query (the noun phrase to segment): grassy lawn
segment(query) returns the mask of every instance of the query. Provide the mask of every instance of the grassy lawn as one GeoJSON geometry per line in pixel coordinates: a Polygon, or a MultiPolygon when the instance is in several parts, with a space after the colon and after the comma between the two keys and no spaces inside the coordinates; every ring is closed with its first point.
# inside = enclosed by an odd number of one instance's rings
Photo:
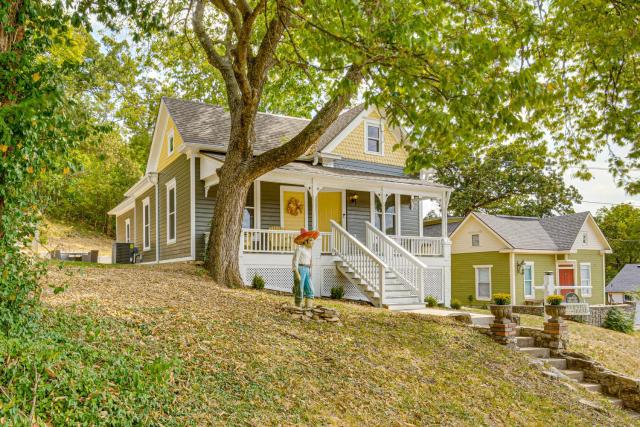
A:
{"type": "Polygon", "coordinates": [[[573,391],[530,368],[526,357],[499,346],[483,336],[449,320],[416,315],[394,313],[355,304],[322,301],[340,312],[344,327],[294,320],[277,308],[290,298],[247,289],[231,290],[218,286],[194,266],[163,266],[127,268],[92,268],[68,264],[50,269],[48,284],[68,284],[62,295],[44,294],[43,335],[28,342],[0,340],[0,385],[0,423],[26,424],[27,419],[54,424],[231,425],[546,425],[631,425],[635,422],[627,414],[583,390],[573,391]],[[598,412],[579,403],[581,397],[599,402],[605,409],[598,412]],[[37,399],[33,400],[33,386],[37,383],[37,399]]]}

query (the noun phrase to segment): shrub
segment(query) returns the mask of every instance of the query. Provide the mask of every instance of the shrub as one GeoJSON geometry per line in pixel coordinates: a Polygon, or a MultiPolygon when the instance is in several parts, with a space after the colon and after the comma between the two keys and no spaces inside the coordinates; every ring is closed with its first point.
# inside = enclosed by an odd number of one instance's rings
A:
{"type": "Polygon", "coordinates": [[[253,276],[252,283],[252,287],[255,289],[260,290],[264,289],[265,285],[265,282],[263,277],[257,274],[253,276]]]}
{"type": "Polygon", "coordinates": [[[438,303],[436,298],[430,295],[426,297],[425,297],[424,301],[428,307],[433,307],[437,306],[438,303]]]}
{"type": "Polygon", "coordinates": [[[497,293],[493,295],[493,301],[495,305],[510,305],[511,303],[511,298],[509,294],[503,293],[497,293]]]}
{"type": "Polygon", "coordinates": [[[461,302],[456,299],[452,299],[451,302],[451,308],[457,310],[459,310],[461,307],[461,302]]]}
{"type": "Polygon", "coordinates": [[[474,297],[471,293],[470,295],[468,295],[467,299],[470,307],[472,307],[474,303],[475,298],[474,297]]]}
{"type": "Polygon", "coordinates": [[[344,287],[342,286],[335,286],[331,288],[330,295],[331,299],[342,299],[344,295],[344,287]]]}
{"type": "Polygon", "coordinates": [[[626,313],[623,312],[617,308],[613,308],[608,312],[602,327],[612,330],[625,333],[632,333],[634,330],[634,321],[632,317],[626,313]]]}
{"type": "Polygon", "coordinates": [[[562,295],[549,295],[546,300],[547,304],[552,305],[559,305],[563,302],[564,298],[562,295]]]}

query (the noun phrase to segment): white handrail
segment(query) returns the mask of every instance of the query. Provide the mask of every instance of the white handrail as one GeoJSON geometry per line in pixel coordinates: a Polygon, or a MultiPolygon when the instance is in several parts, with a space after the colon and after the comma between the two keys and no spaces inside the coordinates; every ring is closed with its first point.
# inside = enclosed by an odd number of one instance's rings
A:
{"type": "Polygon", "coordinates": [[[332,243],[332,251],[359,276],[361,280],[375,292],[377,292],[379,299],[379,305],[382,306],[384,298],[384,284],[387,264],[377,256],[368,248],[333,220],[330,223],[333,236],[332,243]]]}
{"type": "Polygon", "coordinates": [[[414,290],[418,296],[421,303],[424,299],[424,282],[426,266],[421,261],[393,239],[380,231],[367,221],[365,224],[366,228],[366,236],[367,246],[375,253],[387,262],[390,270],[394,272],[399,279],[414,290]]]}

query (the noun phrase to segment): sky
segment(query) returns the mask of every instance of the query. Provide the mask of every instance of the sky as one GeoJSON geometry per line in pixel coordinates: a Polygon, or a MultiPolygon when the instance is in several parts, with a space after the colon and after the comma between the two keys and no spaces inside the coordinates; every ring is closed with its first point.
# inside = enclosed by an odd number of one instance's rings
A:
{"type": "MultiPolygon", "coordinates": [[[[626,203],[630,203],[635,206],[640,207],[640,195],[630,196],[621,188],[617,187],[613,178],[609,171],[591,168],[590,170],[593,175],[593,179],[587,182],[571,177],[571,171],[567,172],[564,177],[567,184],[575,186],[579,191],[583,197],[583,203],[574,205],[575,212],[590,211],[595,214],[598,209],[602,207],[610,207],[615,204],[626,203]]],[[[606,169],[607,167],[606,163],[595,163],[591,166],[606,169]]]]}

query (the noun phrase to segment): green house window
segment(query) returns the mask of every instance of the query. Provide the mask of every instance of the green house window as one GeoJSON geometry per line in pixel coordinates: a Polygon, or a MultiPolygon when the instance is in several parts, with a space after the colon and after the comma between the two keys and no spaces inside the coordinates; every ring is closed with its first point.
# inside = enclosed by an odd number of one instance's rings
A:
{"type": "Polygon", "coordinates": [[[534,293],[533,283],[534,271],[533,263],[528,262],[525,263],[523,268],[524,282],[524,294],[525,298],[534,298],[535,294],[534,293]]]}
{"type": "Polygon", "coordinates": [[[476,300],[485,300],[487,301],[491,299],[491,270],[492,266],[474,266],[475,270],[476,292],[476,300]]]}

